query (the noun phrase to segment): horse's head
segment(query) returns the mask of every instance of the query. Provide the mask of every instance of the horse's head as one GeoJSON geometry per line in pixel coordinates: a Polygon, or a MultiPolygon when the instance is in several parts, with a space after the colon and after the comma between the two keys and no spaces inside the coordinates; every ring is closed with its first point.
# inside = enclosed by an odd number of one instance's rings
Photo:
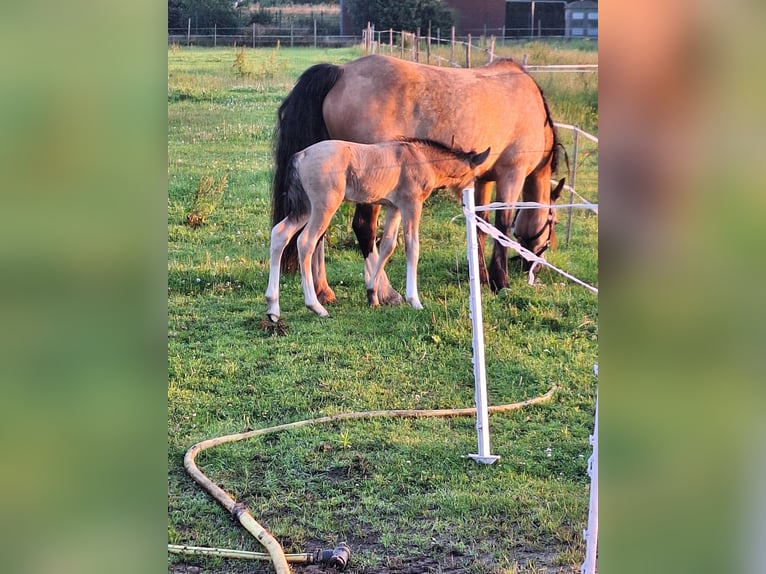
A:
{"type": "MultiPolygon", "coordinates": [[[[539,209],[518,209],[513,228],[514,235],[522,246],[539,256],[550,246],[556,247],[555,225],[558,221],[556,210],[541,208],[539,209]]],[[[523,200],[528,201],[534,201],[545,204],[552,204],[558,199],[564,186],[565,178],[561,179],[556,186],[552,188],[551,183],[538,183],[540,179],[536,177],[536,181],[529,181],[525,184],[523,200]]],[[[525,261],[525,269],[529,267],[525,261]]]]}

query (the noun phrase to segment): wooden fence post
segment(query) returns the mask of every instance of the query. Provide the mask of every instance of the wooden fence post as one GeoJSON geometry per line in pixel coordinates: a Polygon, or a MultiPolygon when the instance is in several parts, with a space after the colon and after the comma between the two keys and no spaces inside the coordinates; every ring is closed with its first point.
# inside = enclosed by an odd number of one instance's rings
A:
{"type": "Polygon", "coordinates": [[[389,30],[389,39],[390,55],[393,56],[393,30],[391,27],[389,30]]]}
{"type": "Polygon", "coordinates": [[[421,36],[420,31],[420,27],[418,26],[416,30],[416,35],[415,62],[419,63],[420,47],[421,36]]]}
{"type": "Polygon", "coordinates": [[[317,46],[317,22],[315,18],[313,22],[314,24],[314,48],[318,47],[317,46]]]}
{"type": "Polygon", "coordinates": [[[492,63],[494,59],[495,41],[495,37],[493,34],[490,39],[489,56],[489,63],[492,63]]]}
{"type": "Polygon", "coordinates": [[[467,68],[471,68],[471,47],[472,37],[470,33],[469,33],[467,37],[466,50],[466,66],[467,68]]]}
{"type": "Polygon", "coordinates": [[[214,23],[214,47],[217,47],[217,23],[214,23]]]}
{"type": "Polygon", "coordinates": [[[428,30],[427,41],[427,64],[430,64],[431,48],[431,33],[432,35],[431,21],[429,20],[428,30]]]}
{"type": "Polygon", "coordinates": [[[252,25],[252,47],[255,48],[256,46],[256,26],[254,22],[252,25]]]}
{"type": "Polygon", "coordinates": [[[451,31],[451,35],[450,56],[450,66],[454,65],[454,58],[455,36],[455,28],[456,27],[452,26],[451,31]]]}
{"type": "Polygon", "coordinates": [[[404,53],[405,35],[405,31],[403,30],[401,31],[400,40],[400,53],[401,51],[400,58],[404,60],[404,53]]]}
{"type": "Polygon", "coordinates": [[[187,46],[191,45],[190,44],[190,34],[191,22],[191,18],[188,19],[187,30],[187,46]]]}

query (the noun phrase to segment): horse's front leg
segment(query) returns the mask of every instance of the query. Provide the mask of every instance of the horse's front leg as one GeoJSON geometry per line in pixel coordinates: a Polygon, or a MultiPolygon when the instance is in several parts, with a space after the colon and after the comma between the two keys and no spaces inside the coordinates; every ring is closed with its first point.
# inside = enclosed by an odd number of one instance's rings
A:
{"type": "MultiPolygon", "coordinates": [[[[367,284],[376,267],[379,256],[376,241],[377,221],[381,205],[359,204],[356,208],[352,224],[353,229],[365,261],[365,283],[367,284]]],[[[384,270],[382,270],[376,287],[380,303],[388,305],[399,305],[403,301],[401,295],[393,289],[384,270]]]]}
{"type": "Polygon", "coordinates": [[[419,298],[417,282],[417,270],[419,259],[419,224],[421,213],[421,206],[415,205],[413,210],[404,217],[404,234],[406,258],[407,277],[406,282],[406,299],[414,309],[423,309],[423,306],[419,298]]]}
{"type": "Polygon", "coordinates": [[[374,267],[370,272],[366,282],[368,300],[368,304],[374,307],[380,305],[380,298],[378,290],[380,283],[380,277],[385,275],[384,268],[394,251],[396,244],[401,217],[400,211],[392,206],[387,208],[386,219],[383,233],[380,245],[380,252],[374,267]]]}
{"type": "MultiPolygon", "coordinates": [[[[504,288],[509,288],[508,273],[508,248],[495,241],[489,267],[489,283],[493,292],[497,292],[504,288]]],[[[520,169],[514,169],[509,173],[497,180],[496,201],[503,203],[511,203],[517,201],[523,187],[524,175],[520,169]]],[[[495,227],[505,236],[510,237],[510,231],[512,223],[513,210],[497,210],[495,220],[495,227]]]]}
{"type": "Polygon", "coordinates": [[[281,258],[287,244],[293,236],[304,224],[307,218],[295,221],[285,218],[281,222],[274,226],[271,233],[269,279],[265,296],[267,303],[267,314],[272,322],[277,322],[280,315],[279,292],[280,268],[281,258]]]}
{"type": "MultiPolygon", "coordinates": [[[[485,251],[486,233],[477,227],[478,258],[479,268],[478,267],[480,283],[485,285],[489,283],[489,277],[485,257],[485,251]]],[[[474,187],[475,206],[481,206],[486,205],[491,202],[492,186],[492,182],[476,179],[474,187]]],[[[480,216],[489,221],[489,211],[480,212],[480,216]]]]}

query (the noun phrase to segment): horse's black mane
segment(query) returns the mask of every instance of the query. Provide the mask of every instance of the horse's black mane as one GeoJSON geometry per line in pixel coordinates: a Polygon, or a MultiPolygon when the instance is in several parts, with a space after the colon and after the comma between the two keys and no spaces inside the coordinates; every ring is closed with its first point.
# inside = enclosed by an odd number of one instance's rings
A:
{"type": "MultiPolygon", "coordinates": [[[[554,124],[549,106],[542,89],[535,79],[532,78],[539,91],[544,107],[546,115],[545,124],[549,125],[553,136],[553,143],[550,156],[551,168],[552,174],[557,171],[559,156],[562,149],[568,164],[568,157],[566,157],[566,151],[560,143],[554,124]]],[[[499,58],[489,63],[484,67],[491,67],[500,64],[511,63],[517,66],[521,72],[531,77],[524,67],[511,58],[499,58]]]]}

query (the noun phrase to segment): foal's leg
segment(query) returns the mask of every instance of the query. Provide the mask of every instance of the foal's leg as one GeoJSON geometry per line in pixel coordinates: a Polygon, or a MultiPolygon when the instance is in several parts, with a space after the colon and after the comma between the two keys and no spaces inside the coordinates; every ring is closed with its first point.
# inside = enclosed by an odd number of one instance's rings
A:
{"type": "Polygon", "coordinates": [[[312,204],[312,209],[306,225],[297,240],[298,256],[301,273],[301,281],[304,293],[304,300],[307,307],[321,316],[329,316],[329,314],[319,301],[315,290],[311,265],[312,257],[315,251],[318,239],[324,234],[334,214],[342,202],[343,194],[342,189],[339,194],[328,193],[321,205],[312,204]]]}
{"type": "Polygon", "coordinates": [[[385,273],[384,268],[394,251],[396,244],[401,217],[400,211],[391,205],[387,210],[383,234],[380,245],[380,252],[375,265],[366,281],[368,301],[369,305],[375,307],[380,305],[378,286],[380,283],[380,277],[385,273]]]}
{"type": "Polygon", "coordinates": [[[266,292],[267,310],[267,314],[271,321],[277,322],[280,314],[279,293],[280,265],[282,254],[287,244],[296,232],[305,224],[307,217],[304,217],[298,220],[293,220],[286,218],[273,227],[271,235],[270,254],[270,267],[268,285],[266,292]]]}
{"type": "Polygon", "coordinates": [[[422,205],[414,205],[409,213],[403,214],[405,247],[407,266],[406,299],[414,309],[424,309],[419,299],[417,283],[417,269],[419,258],[419,224],[421,216],[422,205]]]}
{"type": "MultiPolygon", "coordinates": [[[[353,229],[356,236],[365,261],[365,283],[367,283],[376,266],[379,255],[376,244],[377,221],[381,205],[358,204],[356,208],[352,224],[353,229]]],[[[402,296],[393,289],[386,274],[383,269],[377,284],[377,291],[380,302],[387,305],[398,305],[402,303],[402,296]]]]}

